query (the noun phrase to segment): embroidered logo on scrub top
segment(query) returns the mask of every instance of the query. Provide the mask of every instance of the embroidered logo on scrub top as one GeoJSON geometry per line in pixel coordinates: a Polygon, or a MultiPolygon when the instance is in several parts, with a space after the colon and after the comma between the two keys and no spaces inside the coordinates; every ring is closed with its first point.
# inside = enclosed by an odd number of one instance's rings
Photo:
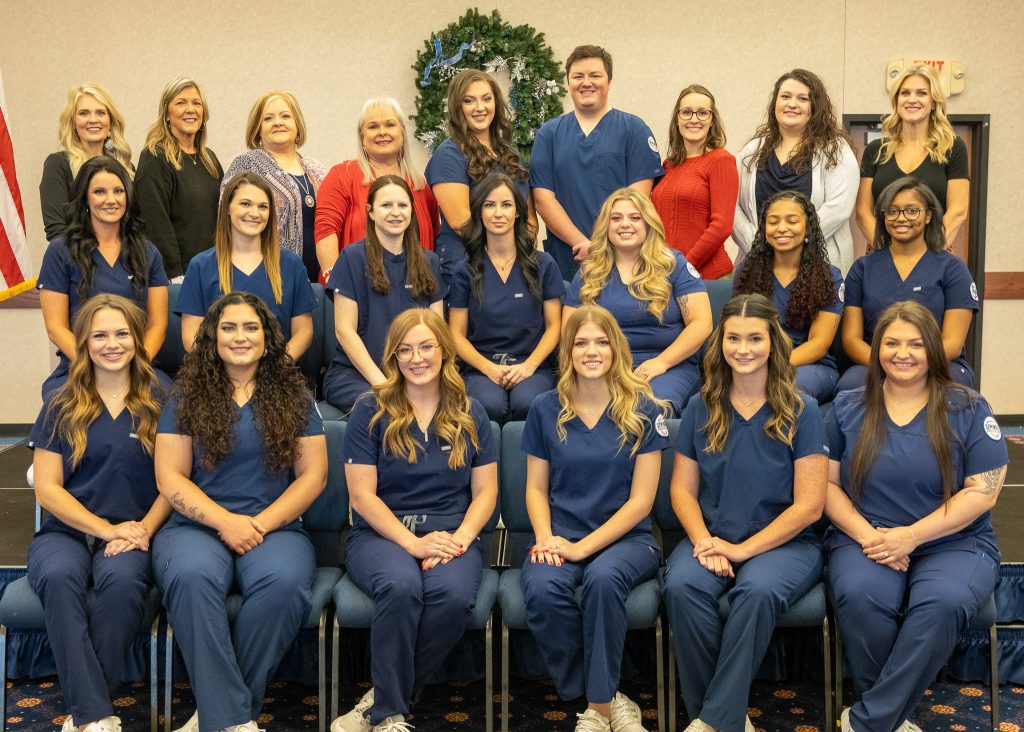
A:
{"type": "Polygon", "coordinates": [[[984,430],[986,433],[992,440],[997,441],[1001,438],[1001,430],[997,422],[994,417],[989,416],[984,419],[983,426],[984,430]]]}
{"type": "Polygon", "coordinates": [[[520,299],[524,297],[524,293],[515,293],[513,297],[515,298],[519,298],[520,299]]]}
{"type": "Polygon", "coordinates": [[[841,303],[845,303],[845,282],[842,282],[837,292],[838,301],[841,303]]]}
{"type": "Polygon", "coordinates": [[[655,425],[655,429],[658,435],[665,437],[669,437],[669,430],[664,415],[660,414],[656,416],[655,425]]]}
{"type": "Polygon", "coordinates": [[[974,301],[978,302],[979,298],[976,283],[972,282],[970,288],[970,293],[974,301]]]}
{"type": "Polygon", "coordinates": [[[696,267],[691,263],[687,261],[687,269],[690,274],[695,278],[700,279],[700,274],[696,267]]]}
{"type": "Polygon", "coordinates": [[[134,433],[129,433],[129,438],[135,439],[139,439],[139,438],[138,434],[134,433]]]}
{"type": "Polygon", "coordinates": [[[657,154],[659,152],[657,144],[655,139],[653,136],[649,136],[648,140],[648,144],[650,148],[653,152],[657,154]]]}

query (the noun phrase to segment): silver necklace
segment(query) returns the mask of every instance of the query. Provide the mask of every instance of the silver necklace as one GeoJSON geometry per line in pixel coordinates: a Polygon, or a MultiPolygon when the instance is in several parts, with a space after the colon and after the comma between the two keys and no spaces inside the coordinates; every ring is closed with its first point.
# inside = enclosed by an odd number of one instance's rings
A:
{"type": "Polygon", "coordinates": [[[304,201],[306,206],[312,208],[315,206],[315,200],[312,194],[312,186],[310,182],[308,182],[306,174],[304,172],[301,176],[293,175],[293,177],[296,181],[304,194],[304,201]]]}

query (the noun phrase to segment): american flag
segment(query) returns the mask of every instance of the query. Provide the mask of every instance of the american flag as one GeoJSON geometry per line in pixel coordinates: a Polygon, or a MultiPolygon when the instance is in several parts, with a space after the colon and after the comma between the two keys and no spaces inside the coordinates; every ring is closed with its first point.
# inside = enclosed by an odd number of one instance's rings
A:
{"type": "Polygon", "coordinates": [[[8,122],[9,118],[5,98],[2,74],[0,74],[0,302],[35,286],[35,279],[31,278],[32,264],[26,237],[24,211],[16,174],[12,140],[9,131],[8,122]]]}

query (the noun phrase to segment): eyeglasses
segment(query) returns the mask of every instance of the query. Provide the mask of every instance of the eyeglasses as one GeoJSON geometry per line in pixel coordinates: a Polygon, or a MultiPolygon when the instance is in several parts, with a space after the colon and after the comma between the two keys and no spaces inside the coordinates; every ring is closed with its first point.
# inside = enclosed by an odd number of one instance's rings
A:
{"type": "Polygon", "coordinates": [[[409,362],[413,359],[414,354],[418,354],[422,359],[430,359],[440,347],[438,344],[428,342],[423,343],[416,347],[408,346],[399,346],[395,351],[396,359],[400,362],[405,363],[409,362]]]}
{"type": "Polygon", "coordinates": [[[921,214],[923,209],[915,207],[900,209],[901,208],[890,207],[884,211],[885,220],[894,221],[898,220],[901,214],[904,216],[907,221],[914,221],[918,219],[921,214]]]}
{"type": "Polygon", "coordinates": [[[708,121],[712,116],[711,110],[705,109],[691,110],[693,109],[685,108],[677,111],[678,118],[684,121],[688,121],[695,115],[699,121],[704,122],[708,121]]]}

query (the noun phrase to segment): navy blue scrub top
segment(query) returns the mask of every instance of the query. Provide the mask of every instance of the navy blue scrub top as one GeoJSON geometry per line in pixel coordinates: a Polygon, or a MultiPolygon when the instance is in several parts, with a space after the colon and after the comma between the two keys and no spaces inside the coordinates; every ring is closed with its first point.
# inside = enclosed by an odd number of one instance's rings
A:
{"type": "Polygon", "coordinates": [[[845,305],[863,309],[865,342],[870,343],[879,317],[888,306],[897,301],[912,300],[924,305],[933,315],[941,328],[946,310],[957,309],[979,310],[977,288],[964,262],[949,252],[926,251],[905,280],[901,279],[893,261],[889,247],[856,259],[850,269],[845,280],[845,305]]]}
{"type": "MultiPolygon", "coordinates": [[[[589,134],[584,134],[573,111],[546,122],[538,129],[531,153],[530,187],[552,191],[576,228],[587,237],[591,236],[597,216],[607,197],[616,190],[643,180],[660,178],[665,174],[655,139],[649,127],[638,116],[611,108],[589,134]]],[[[571,246],[558,238],[549,229],[544,249],[550,251],[554,243],[571,246]]]]}
{"type": "MultiPolygon", "coordinates": [[[[685,327],[677,299],[681,296],[708,291],[695,266],[688,263],[682,253],[672,250],[676,263],[669,277],[672,292],[661,322],[647,310],[649,302],[636,299],[622,281],[618,271],[614,266],[597,298],[597,304],[609,310],[615,318],[629,343],[634,365],[658,355],[674,342],[685,327]]],[[[577,273],[568,290],[565,303],[567,307],[580,307],[582,303],[579,295],[582,284],[581,274],[577,273]]],[[[683,362],[696,366],[698,362],[698,351],[683,362]]]]}
{"type": "Polygon", "coordinates": [[[449,308],[468,309],[468,321],[467,338],[481,355],[490,358],[495,354],[509,354],[517,364],[528,358],[542,338],[545,328],[543,311],[544,301],[559,299],[564,295],[564,284],[557,266],[548,253],[537,251],[538,278],[542,294],[542,302],[537,302],[530,293],[519,262],[514,263],[507,280],[503,282],[489,257],[483,256],[483,303],[473,293],[469,264],[464,260],[457,265],[451,281],[449,300],[449,308]]]}
{"type": "MultiPolygon", "coordinates": [[[[137,424],[128,409],[124,408],[115,419],[102,405],[100,413],[87,430],[85,454],[76,468],[71,467],[72,445],[58,434],[53,434],[54,420],[49,408],[53,394],[46,399],[29,438],[28,447],[60,454],[63,462],[64,488],[90,512],[112,523],[141,520],[151,508],[158,495],[152,456],[146,453],[136,432],[137,424]]],[[[58,531],[80,536],[81,532],[68,526],[52,515],[43,524],[39,533],[58,531]]]]}
{"type": "MultiPolygon", "coordinates": [[[[690,399],[682,415],[676,447],[677,452],[697,462],[701,473],[698,500],[706,526],[711,533],[733,543],[740,543],[762,530],[793,504],[794,462],[805,456],[829,453],[819,408],[815,398],[799,394],[805,408],[798,418],[792,447],[767,435],[764,427],[771,416],[771,406],[766,402],[748,421],[734,410],[727,441],[721,452],[707,452],[707,437],[704,430],[708,417],[707,405],[698,393],[690,399]]],[[[802,540],[817,541],[812,528],[808,527],[796,537],[802,540]]]]}
{"type": "MultiPolygon", "coordinates": [[[[405,253],[396,255],[383,249],[384,268],[390,283],[388,294],[379,294],[372,286],[369,279],[364,239],[344,248],[341,252],[327,284],[327,292],[336,293],[356,302],[358,311],[356,331],[374,362],[379,365],[382,359],[388,329],[396,316],[408,309],[417,307],[424,308],[443,299],[446,293],[440,275],[438,258],[433,252],[422,250],[428,259],[431,270],[438,284],[438,291],[432,296],[414,297],[407,281],[407,274],[405,253]]],[[[333,363],[352,368],[353,364],[339,343],[333,363]]]]}
{"type": "MultiPolygon", "coordinates": [[[[556,428],[558,416],[562,408],[556,389],[537,396],[531,407],[523,430],[521,449],[525,453],[549,462],[549,499],[552,533],[572,541],[580,540],[604,524],[630,498],[636,457],[630,454],[633,446],[629,441],[619,448],[621,433],[606,410],[592,429],[587,428],[578,415],[564,425],[567,435],[564,441],[559,438],[556,428]]],[[[654,403],[642,401],[637,410],[648,421],[637,455],[664,450],[669,444],[669,432],[664,416],[654,403]]],[[[646,537],[654,546],[649,515],[624,535],[646,537]]]]}
{"type": "MultiPolygon", "coordinates": [[[[211,499],[230,512],[248,516],[255,516],[267,508],[283,494],[291,482],[290,469],[271,473],[267,466],[266,453],[262,434],[256,423],[250,401],[243,406],[235,406],[234,449],[211,470],[203,466],[200,448],[193,443],[192,467],[190,479],[211,499]]],[[[164,407],[158,425],[158,434],[180,434],[177,417],[179,398],[173,394],[164,407]]],[[[311,398],[309,418],[302,436],[324,435],[322,420],[315,403],[311,398]]],[[[192,520],[177,512],[172,512],[168,525],[195,524],[192,520]]],[[[284,529],[294,529],[301,527],[301,519],[296,519],[284,529]]]]}
{"type": "MultiPolygon", "coordinates": [[[[852,496],[851,467],[854,448],[863,426],[865,386],[837,394],[825,424],[833,460],[840,460],[841,486],[850,496],[858,512],[875,527],[907,526],[937,510],[944,503],[939,466],[928,439],[926,423],[926,409],[922,409],[908,424],[899,427],[886,415],[886,440],[866,478],[861,497],[852,496]]],[[[988,403],[976,392],[951,389],[947,393],[948,419],[953,435],[952,441],[955,492],[962,488],[965,477],[983,473],[1008,464],[1008,451],[999,426],[988,403]]],[[[982,550],[999,559],[990,513],[986,512],[960,531],[921,545],[913,554],[924,555],[936,550],[982,550]]],[[[840,531],[831,529],[828,543],[832,549],[854,541],[840,531]]]]}
{"type": "MultiPolygon", "coordinates": [[[[280,264],[282,299],[280,304],[275,302],[272,287],[263,262],[250,274],[246,274],[233,265],[231,286],[234,291],[248,292],[262,299],[278,319],[287,342],[291,337],[291,321],[293,317],[310,312],[315,309],[315,301],[304,264],[297,254],[281,247],[280,252],[280,264]]],[[[189,263],[175,307],[175,313],[179,315],[186,314],[203,317],[214,301],[222,295],[215,249],[211,248],[195,256],[189,263]]]]}
{"type": "MultiPolygon", "coordinates": [[[[473,469],[497,462],[497,452],[492,438],[491,425],[484,408],[470,397],[469,412],[476,426],[479,447],[475,449],[467,437],[466,458],[462,468],[453,469],[448,466],[452,446],[437,435],[432,421],[424,435],[415,422],[410,427],[410,433],[417,446],[415,463],[409,463],[406,455],[394,455],[384,447],[383,436],[390,419],[385,415],[370,427],[370,422],[378,407],[374,394],[365,394],[357,400],[349,417],[345,437],[343,452],[345,463],[376,466],[377,470],[376,494],[399,519],[409,515],[434,519],[451,518],[450,527],[458,527],[471,501],[471,473],[473,469]]],[[[353,522],[356,527],[368,527],[363,518],[354,513],[353,522]]]]}

